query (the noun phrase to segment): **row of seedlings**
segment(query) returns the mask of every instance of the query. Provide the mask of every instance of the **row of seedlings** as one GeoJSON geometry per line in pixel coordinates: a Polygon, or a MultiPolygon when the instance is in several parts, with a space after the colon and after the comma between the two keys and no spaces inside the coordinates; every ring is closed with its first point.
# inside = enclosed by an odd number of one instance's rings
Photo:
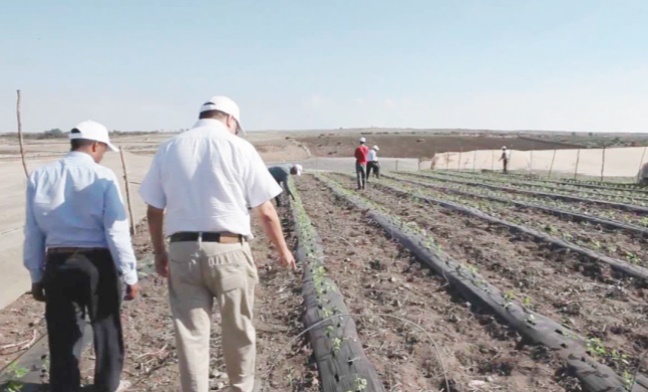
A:
{"type": "Polygon", "coordinates": [[[517,330],[527,343],[542,344],[560,356],[567,366],[580,381],[585,390],[593,392],[627,391],[638,392],[648,392],[648,378],[641,375],[635,380],[632,375],[619,376],[609,367],[598,362],[589,354],[586,339],[553,320],[529,309],[514,299],[501,293],[499,289],[484,279],[477,271],[458,262],[446,254],[426,232],[404,223],[375,204],[361,198],[356,194],[345,189],[336,182],[321,176],[315,176],[336,195],[362,210],[368,210],[368,217],[379,225],[396,240],[412,252],[416,257],[449,282],[470,303],[488,309],[517,330]]]}
{"type": "Polygon", "coordinates": [[[539,210],[552,215],[567,219],[573,220],[578,222],[582,221],[597,224],[603,227],[614,230],[621,230],[633,234],[648,238],[648,228],[613,220],[586,214],[534,203],[525,202],[489,195],[485,195],[452,188],[446,186],[412,180],[406,178],[387,175],[382,176],[399,182],[437,190],[441,191],[445,193],[493,201],[507,204],[514,205],[523,209],[532,209],[539,210]]]}
{"type": "Polygon", "coordinates": [[[320,377],[322,392],[341,392],[384,391],[384,387],[379,379],[374,367],[366,357],[356,329],[356,325],[345,304],[343,297],[334,281],[327,277],[321,241],[304,208],[297,191],[291,181],[290,186],[294,199],[292,206],[292,214],[297,237],[296,257],[303,266],[303,295],[305,308],[302,320],[310,341],[320,377]]]}
{"type": "Polygon", "coordinates": [[[403,196],[412,197],[420,201],[439,205],[444,208],[484,220],[484,221],[507,228],[514,233],[522,233],[530,236],[539,241],[551,244],[555,248],[574,252],[589,260],[607,265],[614,270],[648,283],[648,269],[640,266],[630,264],[623,260],[618,259],[602,255],[592,250],[570,242],[522,225],[516,224],[487,214],[475,208],[463,205],[450,201],[414,194],[412,192],[396,187],[382,183],[377,186],[393,191],[403,196]]]}
{"type": "Polygon", "coordinates": [[[582,202],[607,206],[627,211],[639,213],[648,213],[648,208],[642,206],[597,199],[591,199],[574,196],[552,193],[534,191],[502,186],[492,185],[476,181],[461,180],[442,176],[437,176],[429,174],[423,174],[407,173],[408,176],[446,182],[480,187],[500,191],[504,191],[512,193],[524,194],[574,202],[582,202]]]}
{"type": "Polygon", "coordinates": [[[559,190],[576,190],[584,192],[592,192],[591,189],[607,192],[611,192],[615,195],[632,195],[645,198],[648,194],[648,190],[638,188],[598,185],[576,183],[569,181],[563,181],[549,180],[524,176],[507,174],[506,176],[502,176],[499,172],[495,175],[479,174],[473,172],[449,171],[435,171],[436,174],[448,175],[452,177],[488,181],[513,184],[517,185],[522,184],[527,184],[531,186],[536,186],[559,190]]]}

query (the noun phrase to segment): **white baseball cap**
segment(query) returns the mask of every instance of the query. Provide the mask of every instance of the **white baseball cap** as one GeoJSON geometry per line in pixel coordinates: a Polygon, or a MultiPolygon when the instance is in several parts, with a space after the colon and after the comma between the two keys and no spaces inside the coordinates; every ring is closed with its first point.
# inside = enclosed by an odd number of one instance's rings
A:
{"type": "Polygon", "coordinates": [[[88,120],[78,124],[70,131],[69,138],[70,140],[81,139],[99,142],[106,144],[111,151],[119,151],[119,148],[114,145],[110,142],[108,130],[103,124],[88,120]]]}
{"type": "Polygon", "coordinates": [[[200,113],[208,111],[216,110],[222,112],[231,116],[237,121],[238,126],[238,130],[245,133],[242,128],[240,118],[240,111],[239,107],[233,100],[228,97],[224,96],[213,96],[206,102],[202,105],[200,109],[200,113]]]}
{"type": "Polygon", "coordinates": [[[374,145],[372,149],[378,151],[379,151],[379,147],[376,145],[374,145]]]}
{"type": "Polygon", "coordinates": [[[366,142],[366,138],[365,137],[361,137],[359,140],[360,143],[364,143],[366,142]]]}
{"type": "Polygon", "coordinates": [[[296,168],[297,174],[299,177],[303,171],[303,167],[299,164],[295,164],[294,166],[295,170],[296,168]]]}

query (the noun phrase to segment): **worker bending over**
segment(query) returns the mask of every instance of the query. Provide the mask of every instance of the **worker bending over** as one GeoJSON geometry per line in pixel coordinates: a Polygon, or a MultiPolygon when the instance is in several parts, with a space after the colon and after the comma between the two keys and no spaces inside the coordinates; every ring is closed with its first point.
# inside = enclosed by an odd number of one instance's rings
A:
{"type": "MultiPolygon", "coordinates": [[[[295,175],[300,176],[303,171],[302,165],[297,164],[284,165],[279,165],[270,167],[269,170],[271,174],[275,180],[287,193],[293,200],[295,199],[288,185],[289,175],[295,175]]],[[[275,199],[277,206],[281,206],[281,198],[280,200],[281,193],[275,197],[275,199]]]]}

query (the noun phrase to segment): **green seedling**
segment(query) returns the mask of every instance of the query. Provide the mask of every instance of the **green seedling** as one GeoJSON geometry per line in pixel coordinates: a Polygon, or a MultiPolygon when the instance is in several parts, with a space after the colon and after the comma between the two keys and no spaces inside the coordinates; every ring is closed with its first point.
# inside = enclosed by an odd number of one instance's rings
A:
{"type": "Polygon", "coordinates": [[[341,347],[342,339],[338,338],[340,337],[336,337],[332,339],[333,351],[333,353],[337,353],[340,351],[341,347]]]}
{"type": "Polygon", "coordinates": [[[531,306],[532,303],[530,297],[526,296],[522,301],[523,306],[527,307],[527,308],[531,306]]]}
{"type": "Polygon", "coordinates": [[[587,342],[587,349],[593,354],[600,356],[605,356],[607,352],[605,348],[601,339],[597,338],[590,338],[587,342]]]}
{"type": "Polygon", "coordinates": [[[512,305],[512,302],[514,298],[514,294],[512,290],[510,290],[505,294],[504,299],[505,303],[504,304],[504,308],[507,309],[512,305]]]}
{"type": "Polygon", "coordinates": [[[324,330],[327,337],[330,338],[332,333],[333,333],[334,329],[334,327],[330,325],[326,327],[325,330],[324,330]]]}

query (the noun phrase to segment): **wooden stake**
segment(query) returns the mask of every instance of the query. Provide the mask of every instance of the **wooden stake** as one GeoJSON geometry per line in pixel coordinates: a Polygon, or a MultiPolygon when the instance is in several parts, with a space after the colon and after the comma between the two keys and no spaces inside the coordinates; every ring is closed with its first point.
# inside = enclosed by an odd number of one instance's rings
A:
{"type": "Polygon", "coordinates": [[[461,165],[462,153],[463,149],[461,146],[458,158],[457,170],[461,170],[461,165]]]}
{"type": "Polygon", "coordinates": [[[130,229],[131,235],[135,235],[136,231],[133,212],[132,211],[132,206],[130,196],[130,190],[125,160],[123,152],[123,148],[120,148],[120,155],[123,172],[124,176],[123,176],[125,184],[125,190],[130,221],[130,229]]]}
{"type": "Polygon", "coordinates": [[[493,149],[491,156],[491,171],[494,171],[495,153],[493,149]]]}
{"type": "Polygon", "coordinates": [[[477,150],[474,150],[473,159],[473,171],[476,171],[476,162],[477,154],[477,150]]]}
{"type": "Polygon", "coordinates": [[[577,156],[575,169],[574,176],[574,181],[577,177],[578,169],[579,164],[580,152],[582,150],[578,149],[577,152],[577,156]]]}
{"type": "Polygon", "coordinates": [[[606,150],[606,146],[604,146],[602,152],[602,160],[601,173],[600,182],[603,182],[604,174],[605,162],[606,150]]]}
{"type": "Polygon", "coordinates": [[[22,128],[21,119],[21,112],[20,108],[21,98],[20,90],[17,90],[17,113],[18,135],[19,143],[22,163],[25,174],[28,179],[29,173],[27,168],[24,149],[23,142],[22,128]]]}
{"type": "Polygon", "coordinates": [[[637,182],[639,182],[641,178],[640,177],[644,161],[645,154],[648,147],[644,147],[639,165],[639,168],[637,174],[637,182]]]}
{"type": "Polygon", "coordinates": [[[556,155],[557,150],[554,149],[549,171],[548,176],[550,179],[552,172],[556,155]]]}

